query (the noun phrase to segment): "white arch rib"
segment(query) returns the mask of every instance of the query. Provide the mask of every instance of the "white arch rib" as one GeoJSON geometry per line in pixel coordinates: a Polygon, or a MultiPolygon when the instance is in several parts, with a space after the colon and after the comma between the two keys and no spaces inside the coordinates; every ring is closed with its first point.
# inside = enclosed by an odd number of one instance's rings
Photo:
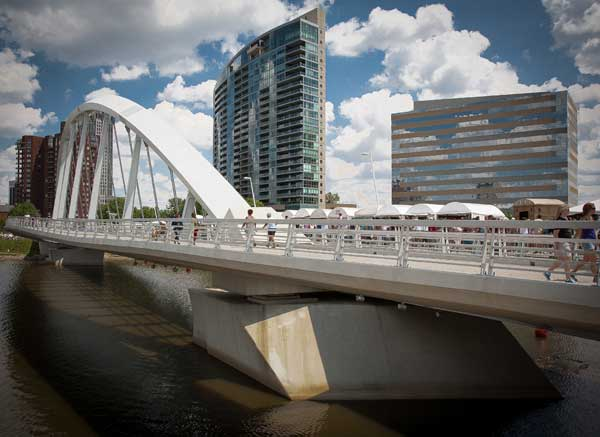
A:
{"type": "MultiPolygon", "coordinates": [[[[122,122],[138,135],[163,161],[174,173],[194,197],[203,207],[209,216],[223,219],[229,211],[236,217],[243,218],[249,205],[227,180],[208,162],[200,152],[196,149],[172,127],[155,113],[126,98],[119,96],[110,95],[100,97],[82,104],[75,109],[68,117],[65,126],[69,126],[81,114],[88,111],[95,111],[107,114],[122,122]]],[[[65,138],[61,141],[61,147],[69,145],[70,141],[65,138]]]]}

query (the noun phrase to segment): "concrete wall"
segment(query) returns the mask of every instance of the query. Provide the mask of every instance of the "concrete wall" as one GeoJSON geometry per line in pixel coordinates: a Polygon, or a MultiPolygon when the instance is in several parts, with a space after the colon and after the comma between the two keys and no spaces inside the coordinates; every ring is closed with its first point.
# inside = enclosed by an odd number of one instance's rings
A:
{"type": "Polygon", "coordinates": [[[194,322],[193,340],[215,356],[290,399],[345,399],[472,398],[557,398],[558,394],[513,337],[500,322],[443,312],[438,318],[434,311],[411,307],[405,311],[399,311],[395,305],[385,304],[359,303],[342,299],[326,300],[305,304],[257,304],[248,302],[244,297],[218,290],[190,290],[194,322]]]}

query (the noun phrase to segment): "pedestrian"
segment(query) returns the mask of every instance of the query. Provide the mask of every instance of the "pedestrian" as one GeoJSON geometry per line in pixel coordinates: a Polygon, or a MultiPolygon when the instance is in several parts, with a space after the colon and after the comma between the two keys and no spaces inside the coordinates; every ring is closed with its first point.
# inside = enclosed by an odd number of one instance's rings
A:
{"type": "MultiPolygon", "coordinates": [[[[276,248],[275,237],[277,227],[276,223],[271,222],[267,222],[263,227],[263,230],[266,226],[268,234],[267,248],[271,247],[276,248]]],[[[267,213],[267,219],[271,218],[271,213],[267,213]]]]}
{"type": "MultiPolygon", "coordinates": [[[[565,272],[565,282],[570,283],[575,283],[571,276],[571,243],[565,240],[572,238],[572,233],[570,229],[564,228],[558,228],[553,230],[553,237],[561,239],[561,241],[555,241],[554,246],[555,255],[557,259],[544,274],[547,280],[551,280],[551,272],[562,265],[565,272]]],[[[567,206],[563,206],[559,211],[556,221],[567,221],[569,210],[567,206]]]]}
{"type": "Polygon", "coordinates": [[[172,220],[171,224],[174,234],[174,240],[175,244],[180,244],[179,237],[180,232],[183,230],[183,223],[179,220],[180,216],[179,214],[176,214],[176,220],[172,220]]]}
{"type": "MultiPolygon", "coordinates": [[[[590,264],[590,269],[593,276],[593,282],[597,284],[598,282],[598,268],[597,264],[598,260],[598,256],[596,252],[596,247],[595,242],[589,241],[591,242],[585,242],[581,244],[583,251],[584,251],[583,258],[573,269],[571,277],[577,282],[577,278],[573,275],[588,263],[590,264]]],[[[596,231],[592,228],[577,229],[576,238],[584,240],[596,240],[596,231]]],[[[595,205],[589,201],[583,207],[583,215],[581,218],[582,221],[594,221],[593,215],[595,214],[596,210],[595,205]]]]}
{"type": "Polygon", "coordinates": [[[246,236],[247,242],[247,249],[249,249],[251,243],[255,248],[256,244],[254,240],[254,236],[256,231],[256,222],[254,218],[252,209],[248,209],[246,218],[243,224],[242,223],[242,228],[245,229],[246,236]]]}
{"type": "Polygon", "coordinates": [[[199,227],[197,216],[194,216],[192,220],[193,228],[192,234],[193,240],[193,245],[195,245],[198,237],[199,227]]]}

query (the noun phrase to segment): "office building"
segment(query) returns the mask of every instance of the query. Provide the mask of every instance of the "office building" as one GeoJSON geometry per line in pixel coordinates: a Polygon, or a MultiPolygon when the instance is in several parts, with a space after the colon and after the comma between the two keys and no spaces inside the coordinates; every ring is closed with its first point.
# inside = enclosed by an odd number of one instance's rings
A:
{"type": "Polygon", "coordinates": [[[455,201],[493,204],[505,209],[510,207],[516,200],[524,198],[544,198],[559,199],[571,205],[577,204],[577,111],[573,99],[564,91],[449,99],[415,102],[414,111],[392,114],[392,203],[444,203],[455,201]]]}
{"type": "Polygon", "coordinates": [[[214,119],[213,164],[244,197],[253,196],[248,178],[252,181],[256,199],[266,204],[286,208],[316,207],[325,203],[324,183],[325,177],[325,12],[318,8],[259,36],[237,53],[226,66],[217,82],[214,92],[214,119]]]}
{"type": "Polygon", "coordinates": [[[9,183],[9,205],[13,206],[16,205],[16,200],[17,196],[16,191],[17,193],[16,186],[16,180],[10,180],[9,183]]]}

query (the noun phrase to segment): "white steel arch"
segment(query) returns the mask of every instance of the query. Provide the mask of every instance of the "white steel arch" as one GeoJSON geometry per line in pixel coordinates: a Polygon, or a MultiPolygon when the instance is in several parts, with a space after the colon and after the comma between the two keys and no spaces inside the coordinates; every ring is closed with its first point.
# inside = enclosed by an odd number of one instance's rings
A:
{"type": "MultiPolygon", "coordinates": [[[[99,97],[78,106],[67,118],[60,145],[58,182],[54,210],[54,218],[63,218],[66,213],[65,209],[73,151],[73,146],[77,132],[77,124],[81,116],[90,112],[105,114],[115,119],[115,123],[120,121],[136,135],[135,145],[144,143],[155,152],[180,180],[189,191],[188,202],[193,198],[200,203],[209,216],[223,219],[230,210],[232,217],[243,218],[249,205],[228,181],[176,130],[155,113],[130,100],[120,96],[108,95],[99,97]]],[[[133,195],[137,181],[137,169],[139,162],[139,145],[132,158],[132,169],[127,187],[126,204],[127,211],[124,217],[130,217],[133,209],[133,195]]],[[[89,207],[98,203],[97,193],[93,193],[89,207]]]]}

